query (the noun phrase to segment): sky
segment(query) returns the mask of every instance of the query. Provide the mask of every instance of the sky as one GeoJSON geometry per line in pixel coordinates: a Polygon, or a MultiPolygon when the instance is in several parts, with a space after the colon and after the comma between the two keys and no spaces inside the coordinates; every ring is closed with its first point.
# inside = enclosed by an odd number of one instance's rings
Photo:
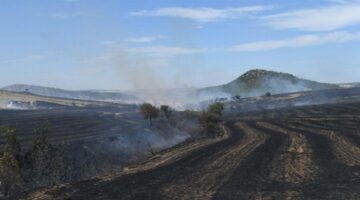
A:
{"type": "Polygon", "coordinates": [[[272,70],[290,73],[300,77],[322,82],[339,83],[360,81],[360,0],[304,0],[300,1],[278,0],[197,0],[37,0],[0,0],[0,87],[16,83],[31,84],[77,90],[82,89],[102,89],[115,90],[194,87],[202,87],[223,84],[229,82],[248,70],[256,68],[272,70]]]}

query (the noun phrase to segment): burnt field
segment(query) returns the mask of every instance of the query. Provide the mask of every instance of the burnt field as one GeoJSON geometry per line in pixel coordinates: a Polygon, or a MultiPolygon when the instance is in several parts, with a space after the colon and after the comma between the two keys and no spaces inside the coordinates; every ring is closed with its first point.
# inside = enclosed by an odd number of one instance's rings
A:
{"type": "Polygon", "coordinates": [[[232,114],[227,116],[224,125],[225,137],[216,139],[209,139],[191,143],[163,152],[146,162],[140,165],[127,168],[123,172],[63,186],[38,191],[24,197],[24,199],[100,199],[104,200],[119,199],[266,199],[360,199],[360,103],[343,103],[282,109],[244,114],[232,114]]]}
{"type": "MultiPolygon", "coordinates": [[[[117,107],[81,108],[48,109],[34,110],[0,110],[0,125],[13,126],[17,128],[18,132],[18,138],[23,148],[27,148],[30,146],[33,136],[33,129],[39,127],[48,126],[51,131],[49,138],[52,144],[63,143],[67,143],[79,141],[83,141],[89,139],[96,139],[96,137],[110,137],[132,126],[135,126],[130,119],[136,121],[142,121],[141,117],[136,115],[136,106],[124,106],[122,107],[117,107]]],[[[1,137],[0,142],[0,146],[4,145],[1,137]]]]}

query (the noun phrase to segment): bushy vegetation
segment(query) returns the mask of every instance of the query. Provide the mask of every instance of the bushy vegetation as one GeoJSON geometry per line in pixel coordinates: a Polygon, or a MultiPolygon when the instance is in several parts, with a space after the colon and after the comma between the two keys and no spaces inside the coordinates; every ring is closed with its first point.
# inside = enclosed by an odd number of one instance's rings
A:
{"type": "Polygon", "coordinates": [[[4,196],[8,196],[13,194],[17,192],[23,183],[23,178],[21,170],[22,165],[20,159],[20,153],[21,151],[19,143],[17,139],[17,130],[13,127],[1,127],[0,129],[1,135],[5,138],[5,143],[0,156],[0,170],[1,188],[4,196]]]}
{"type": "Polygon", "coordinates": [[[219,102],[215,102],[217,103],[210,104],[207,109],[200,114],[199,121],[203,129],[203,132],[212,137],[216,136],[221,132],[219,129],[219,124],[222,120],[221,118],[223,110],[224,110],[224,104],[219,102]]]}
{"type": "Polygon", "coordinates": [[[29,157],[28,159],[30,162],[31,175],[32,177],[36,177],[36,182],[41,183],[47,182],[48,181],[44,180],[46,176],[42,176],[51,172],[48,171],[53,169],[49,169],[49,161],[55,158],[52,158],[51,146],[48,140],[48,136],[50,133],[50,129],[46,124],[46,126],[35,128],[33,132],[34,132],[34,138],[32,143],[32,147],[29,153],[29,157]]]}
{"type": "Polygon", "coordinates": [[[49,148],[48,136],[50,132],[50,128],[47,126],[43,127],[35,128],[34,131],[35,137],[32,143],[32,153],[35,154],[42,151],[47,150],[45,149],[49,148]]]}
{"type": "Polygon", "coordinates": [[[150,126],[152,126],[152,121],[153,119],[158,117],[159,115],[159,111],[156,107],[151,104],[147,103],[143,103],[145,104],[140,105],[139,110],[141,114],[142,114],[145,119],[149,120],[150,126]]]}
{"type": "Polygon", "coordinates": [[[50,145],[47,138],[50,131],[48,127],[42,127],[34,129],[34,138],[32,144],[32,148],[22,154],[19,142],[17,138],[17,132],[16,128],[10,126],[0,127],[0,132],[3,137],[5,142],[0,154],[0,183],[2,195],[6,197],[13,196],[19,193],[25,187],[34,187],[40,183],[38,177],[45,179],[49,178],[44,176],[49,167],[49,163],[51,163],[53,158],[49,153],[50,145]],[[27,182],[33,183],[26,186],[27,182]]]}
{"type": "Polygon", "coordinates": [[[209,105],[208,110],[208,112],[216,115],[221,116],[224,109],[224,104],[219,102],[215,102],[215,103],[209,105]]]}

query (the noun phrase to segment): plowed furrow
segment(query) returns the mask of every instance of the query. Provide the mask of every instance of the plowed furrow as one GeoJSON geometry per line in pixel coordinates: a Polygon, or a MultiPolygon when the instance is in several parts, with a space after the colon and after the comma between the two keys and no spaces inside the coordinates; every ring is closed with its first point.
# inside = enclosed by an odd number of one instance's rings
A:
{"type": "Polygon", "coordinates": [[[333,129],[342,130],[357,131],[358,129],[357,124],[358,126],[359,121],[352,121],[348,119],[340,119],[342,118],[335,120],[320,120],[322,119],[316,120],[303,120],[302,123],[309,123],[307,124],[312,125],[315,127],[328,127],[333,129]]]}
{"type": "Polygon", "coordinates": [[[255,132],[244,123],[239,123],[235,125],[231,124],[229,126],[233,132],[242,133],[244,138],[231,148],[225,148],[224,151],[220,151],[212,156],[211,162],[203,163],[203,166],[192,173],[184,177],[165,185],[163,191],[164,195],[167,199],[210,199],[217,190],[219,188],[233,176],[235,170],[241,164],[243,160],[264,142],[266,138],[265,134],[255,132]],[[174,198],[174,193],[176,197],[174,198]]]}
{"type": "MultiPolygon", "coordinates": [[[[360,168],[360,147],[358,143],[359,142],[359,138],[352,134],[347,132],[339,132],[334,130],[323,128],[318,128],[316,129],[318,133],[323,135],[330,139],[333,151],[338,161],[339,161],[349,166],[351,166],[355,168],[360,168]]],[[[300,125],[301,129],[309,131],[313,130],[313,128],[308,128],[308,127],[304,125],[300,125]]],[[[359,173],[360,173],[360,170],[357,172],[355,172],[355,175],[359,173]]],[[[297,123],[297,127],[298,125],[302,123],[297,123]]]]}
{"type": "Polygon", "coordinates": [[[314,180],[319,172],[317,167],[312,159],[312,151],[309,147],[308,141],[307,141],[305,136],[300,133],[288,130],[277,126],[270,123],[262,122],[261,121],[260,125],[266,128],[281,132],[282,133],[289,136],[290,141],[284,146],[273,161],[271,165],[272,169],[271,177],[275,180],[282,182],[299,183],[314,180]]]}
{"type": "Polygon", "coordinates": [[[254,193],[255,187],[257,191],[268,190],[268,188],[272,188],[276,185],[270,178],[270,166],[273,159],[276,153],[282,145],[286,144],[287,137],[283,134],[279,133],[275,131],[269,131],[259,126],[255,123],[249,123],[250,127],[251,128],[258,132],[261,132],[269,135],[269,138],[260,146],[251,153],[241,164],[235,171],[231,179],[227,182],[220,188],[218,190],[212,199],[250,199],[254,193]]]}
{"type": "MultiPolygon", "coordinates": [[[[308,129],[309,130],[314,130],[329,132],[329,134],[331,133],[335,133],[340,136],[343,137],[345,137],[353,143],[356,147],[360,147],[360,135],[355,134],[352,129],[344,128],[338,128],[333,125],[330,126],[329,123],[321,125],[319,125],[310,121],[304,121],[302,122],[296,122],[292,123],[297,125],[296,126],[308,129]]],[[[337,123],[335,122],[334,122],[332,123],[337,123]]]]}
{"type": "Polygon", "coordinates": [[[348,166],[338,161],[336,157],[336,154],[332,145],[332,141],[328,137],[317,132],[315,133],[311,131],[305,130],[291,124],[284,125],[277,122],[273,122],[277,125],[285,129],[304,134],[304,135],[309,143],[310,148],[313,150],[314,160],[315,164],[320,167],[320,175],[322,180],[335,181],[349,180],[349,178],[353,177],[354,170],[348,166]]]}
{"type": "MultiPolygon", "coordinates": [[[[211,164],[217,158],[212,155],[222,155],[218,152],[228,152],[239,144],[239,142],[243,137],[243,133],[235,132],[231,137],[224,140],[193,151],[184,157],[166,165],[145,171],[139,172],[135,174],[130,174],[122,176],[113,180],[109,183],[105,182],[100,183],[96,181],[88,182],[83,182],[76,185],[80,190],[89,190],[89,193],[84,193],[71,190],[71,188],[63,188],[56,192],[65,193],[71,193],[71,196],[75,199],[110,199],[173,199],[167,195],[167,190],[174,180],[180,180],[195,174],[206,166],[211,164]],[[91,188],[96,186],[96,190],[92,190],[91,188]]],[[[182,190],[173,190],[176,192],[182,192],[182,190]]],[[[64,197],[59,197],[59,199],[64,199],[64,197]]]]}

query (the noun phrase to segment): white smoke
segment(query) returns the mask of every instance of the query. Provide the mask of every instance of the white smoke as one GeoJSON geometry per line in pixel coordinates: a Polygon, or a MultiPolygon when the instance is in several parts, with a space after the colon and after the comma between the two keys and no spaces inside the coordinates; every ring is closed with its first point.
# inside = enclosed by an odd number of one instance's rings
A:
{"type": "Polygon", "coordinates": [[[141,98],[144,102],[148,102],[157,105],[168,105],[176,109],[181,110],[196,107],[200,102],[220,95],[210,94],[192,95],[196,93],[196,89],[190,87],[184,88],[179,79],[179,76],[173,75],[178,78],[175,80],[164,73],[165,67],[169,67],[170,59],[176,56],[180,55],[195,54],[200,53],[204,50],[198,49],[190,49],[175,47],[165,47],[133,49],[129,49],[128,47],[121,46],[116,48],[116,53],[114,57],[114,68],[121,78],[127,81],[131,88],[128,92],[141,98]]]}
{"type": "Polygon", "coordinates": [[[29,104],[24,104],[26,103],[20,104],[19,103],[12,101],[11,101],[7,103],[5,107],[5,109],[14,110],[26,110],[33,109],[33,107],[29,104]]]}

